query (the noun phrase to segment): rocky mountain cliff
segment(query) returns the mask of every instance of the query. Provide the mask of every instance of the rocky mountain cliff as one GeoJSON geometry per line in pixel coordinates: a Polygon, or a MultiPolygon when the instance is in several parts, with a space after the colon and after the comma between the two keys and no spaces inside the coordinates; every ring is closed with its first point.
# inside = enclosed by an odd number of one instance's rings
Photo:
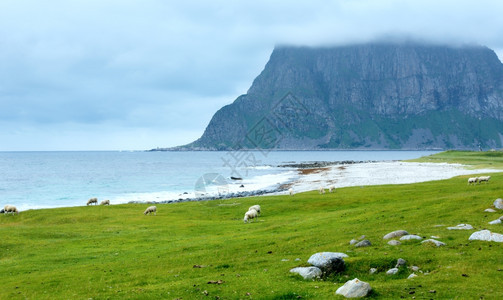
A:
{"type": "Polygon", "coordinates": [[[324,48],[292,47],[277,47],[273,52],[264,70],[254,81],[249,91],[218,111],[213,117],[201,138],[194,142],[177,149],[197,149],[220,150],[248,148],[288,149],[478,149],[479,145],[484,148],[501,148],[503,139],[503,65],[492,50],[481,46],[455,47],[409,43],[399,44],[383,43],[324,48]]]}

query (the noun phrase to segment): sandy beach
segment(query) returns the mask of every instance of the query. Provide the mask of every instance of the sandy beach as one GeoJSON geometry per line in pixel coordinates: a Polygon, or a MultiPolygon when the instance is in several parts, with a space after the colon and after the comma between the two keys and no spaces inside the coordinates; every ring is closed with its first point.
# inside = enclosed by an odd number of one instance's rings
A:
{"type": "Polygon", "coordinates": [[[403,184],[446,179],[461,175],[480,174],[485,174],[497,172],[503,172],[503,170],[491,169],[478,169],[472,170],[463,165],[458,164],[436,163],[424,163],[402,162],[382,162],[364,163],[345,165],[339,165],[316,169],[309,172],[302,170],[305,175],[301,175],[298,180],[293,181],[290,185],[296,193],[305,191],[316,190],[320,187],[328,188],[330,185],[336,188],[354,186],[382,185],[387,184],[403,184]]]}

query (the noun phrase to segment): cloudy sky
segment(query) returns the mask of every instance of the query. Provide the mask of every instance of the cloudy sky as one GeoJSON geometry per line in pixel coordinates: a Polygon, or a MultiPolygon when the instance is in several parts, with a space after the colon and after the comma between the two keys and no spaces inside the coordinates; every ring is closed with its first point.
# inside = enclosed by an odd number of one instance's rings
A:
{"type": "Polygon", "coordinates": [[[475,43],[489,46],[503,59],[503,1],[421,0],[376,0],[236,1],[102,0],[0,0],[0,151],[25,150],[138,150],[186,144],[200,137],[213,114],[222,106],[233,102],[238,95],[246,93],[253,80],[262,71],[275,45],[337,45],[369,41],[388,36],[406,36],[429,41],[458,44],[475,43]]]}

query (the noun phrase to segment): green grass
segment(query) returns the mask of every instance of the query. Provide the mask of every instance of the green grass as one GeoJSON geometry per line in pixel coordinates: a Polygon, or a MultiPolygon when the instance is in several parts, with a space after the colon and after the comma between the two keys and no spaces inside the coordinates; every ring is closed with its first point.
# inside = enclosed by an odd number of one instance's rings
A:
{"type": "Polygon", "coordinates": [[[411,160],[409,161],[416,162],[429,162],[438,163],[442,162],[463,164],[468,165],[472,168],[477,169],[484,168],[503,169],[503,152],[499,151],[478,152],[472,151],[458,151],[453,150],[449,151],[442,152],[428,156],[422,157],[418,159],[411,160]]]}
{"type": "Polygon", "coordinates": [[[342,188],[331,194],[319,195],[316,191],[288,196],[272,196],[159,205],[157,216],[145,216],[141,213],[147,205],[136,204],[32,210],[22,212],[18,215],[0,215],[0,299],[282,299],[332,299],[336,290],[346,281],[356,277],[370,283],[374,291],[370,299],[395,299],[415,297],[419,299],[498,299],[503,296],[501,285],[503,278],[503,243],[468,241],[471,231],[450,231],[445,228],[466,222],[478,229],[486,229],[503,234],[503,226],[486,224],[502,214],[484,212],[496,198],[501,197],[503,173],[495,173],[488,184],[468,186],[465,175],[448,180],[414,184],[342,188]],[[343,252],[349,255],[345,272],[317,281],[305,281],[288,271],[294,267],[307,265],[307,258],[319,251],[343,252]],[[399,246],[389,246],[382,236],[399,228],[425,237],[436,236],[448,246],[437,248],[409,241],[399,246]],[[429,273],[419,273],[415,279],[406,279],[411,272],[406,269],[391,277],[384,274],[387,269],[393,267],[399,257],[429,273]],[[263,213],[257,222],[244,224],[241,217],[252,204],[261,204],[263,213]],[[365,234],[373,245],[366,248],[354,248],[348,242],[365,234]],[[370,276],[368,271],[373,266],[380,271],[370,276]],[[222,280],[221,284],[207,282],[222,280]]]}

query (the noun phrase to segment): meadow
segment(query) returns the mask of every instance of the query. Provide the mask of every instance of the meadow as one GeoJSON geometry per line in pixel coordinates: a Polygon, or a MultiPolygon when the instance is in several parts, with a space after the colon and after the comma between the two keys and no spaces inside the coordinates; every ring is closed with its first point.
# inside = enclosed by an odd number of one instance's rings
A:
{"type": "MultiPolygon", "coordinates": [[[[356,277],[369,283],[373,290],[368,299],[500,299],[503,295],[503,243],[467,240],[473,231],[485,229],[503,234],[503,225],[489,225],[488,222],[501,216],[503,212],[489,213],[483,211],[497,198],[503,197],[503,173],[493,173],[489,184],[467,185],[467,175],[445,180],[411,184],[339,188],[336,192],[322,195],[315,191],[288,196],[269,196],[158,205],[157,216],[144,216],[143,211],[149,204],[130,204],[106,206],[87,206],[23,211],[18,215],[0,215],[0,299],[315,299],[344,299],[334,293],[345,282],[356,277]],[[307,261],[312,254],[324,251],[347,253],[345,272],[318,280],[307,281],[288,271],[296,266],[308,266],[307,261]],[[382,237],[389,232],[401,229],[428,238],[435,236],[447,245],[439,248],[417,241],[402,242],[400,246],[390,246],[382,237]],[[391,277],[384,272],[394,266],[398,258],[406,259],[408,266],[419,266],[416,278],[406,279],[413,272],[406,268],[391,277]],[[243,224],[243,215],[249,206],[260,203],[263,215],[255,222],[243,224]],[[373,244],[369,247],[356,248],[348,242],[363,235],[373,244]],[[471,224],[476,230],[447,230],[447,226],[454,226],[462,223],[471,224]],[[377,274],[369,274],[369,268],[378,268],[377,274]]],[[[502,167],[503,156],[476,152],[444,152],[422,160],[461,162],[478,167],[502,167]]]]}

